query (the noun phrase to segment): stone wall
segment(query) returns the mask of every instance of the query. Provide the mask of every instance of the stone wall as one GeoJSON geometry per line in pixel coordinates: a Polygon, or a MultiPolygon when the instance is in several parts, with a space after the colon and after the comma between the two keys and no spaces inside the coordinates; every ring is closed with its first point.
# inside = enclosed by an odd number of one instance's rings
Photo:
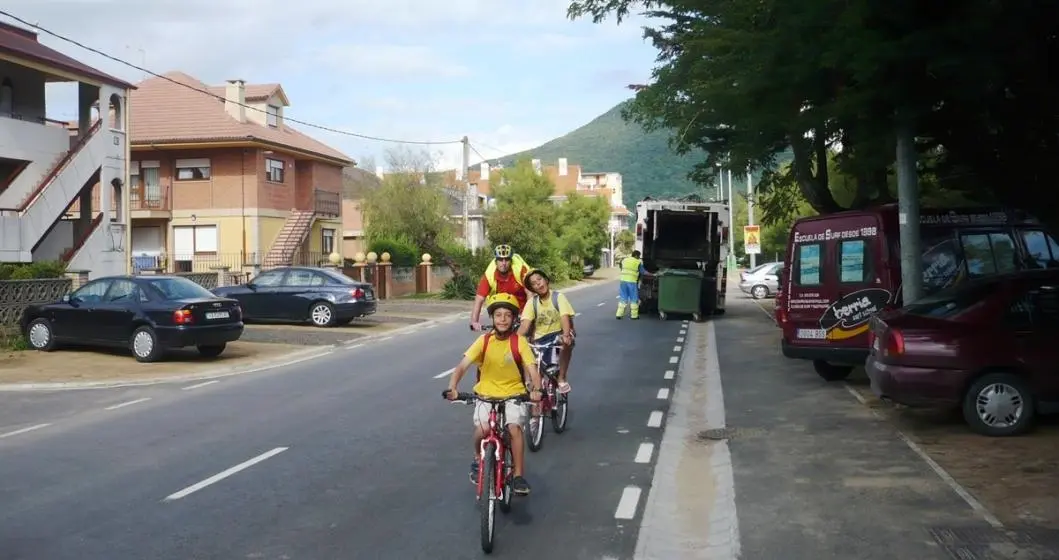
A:
{"type": "Polygon", "coordinates": [[[50,279],[12,280],[0,281],[0,327],[10,327],[17,326],[25,308],[31,305],[45,303],[52,303],[58,301],[72,289],[73,281],[69,278],[50,279]]]}

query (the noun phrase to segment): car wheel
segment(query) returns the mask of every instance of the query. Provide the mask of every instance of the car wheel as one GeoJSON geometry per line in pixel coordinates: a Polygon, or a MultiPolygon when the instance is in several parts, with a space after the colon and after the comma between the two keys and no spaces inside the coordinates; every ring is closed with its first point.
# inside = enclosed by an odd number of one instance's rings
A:
{"type": "Polygon", "coordinates": [[[813,365],[815,370],[820,377],[827,381],[840,381],[846,379],[853,370],[853,366],[831,364],[823,360],[814,360],[813,365]]]}
{"type": "Polygon", "coordinates": [[[55,342],[51,325],[49,320],[44,318],[39,318],[32,321],[29,325],[26,331],[26,336],[29,346],[36,350],[44,352],[49,352],[55,349],[55,342]]]}
{"type": "Polygon", "coordinates": [[[752,298],[758,300],[767,298],[769,294],[769,291],[767,287],[763,285],[757,285],[752,288],[751,293],[752,298]]]}
{"type": "Polygon", "coordinates": [[[197,346],[198,351],[203,357],[214,358],[222,354],[226,347],[226,343],[222,343],[217,345],[201,345],[197,346]]]}
{"type": "Polygon", "coordinates": [[[335,325],[336,321],[333,308],[328,302],[317,302],[312,305],[310,309],[309,316],[312,323],[318,327],[330,327],[335,325]]]}
{"type": "Polygon", "coordinates": [[[1035,401],[1030,386],[1020,377],[1012,373],[1000,372],[987,374],[975,380],[968,389],[964,397],[963,412],[965,420],[973,431],[980,434],[993,437],[1002,437],[1019,435],[1025,433],[1031,429],[1035,419],[1035,401]]]}
{"type": "Polygon", "coordinates": [[[163,353],[162,349],[158,343],[157,335],[151,327],[145,325],[137,328],[132,335],[130,341],[130,349],[137,361],[145,363],[158,361],[162,357],[163,353]]]}

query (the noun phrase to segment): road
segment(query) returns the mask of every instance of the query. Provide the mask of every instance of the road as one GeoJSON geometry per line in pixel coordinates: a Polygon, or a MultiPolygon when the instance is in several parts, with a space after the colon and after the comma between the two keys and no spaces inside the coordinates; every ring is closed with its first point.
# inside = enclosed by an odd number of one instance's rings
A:
{"type": "MultiPolygon", "coordinates": [[[[204,384],[42,394],[1,394],[0,463],[0,559],[396,559],[479,558],[477,512],[467,474],[470,455],[471,409],[442,402],[447,372],[474,338],[461,320],[331,352],[315,360],[204,384]]],[[[614,321],[615,283],[570,292],[580,336],[573,365],[570,428],[562,435],[547,433],[542,452],[527,455],[527,477],[534,489],[498,527],[495,557],[524,559],[733,558],[812,560],[831,558],[947,558],[929,531],[938,528],[990,528],[912,449],[839,386],[821,384],[804,365],[778,359],[769,319],[754,304],[732,297],[730,314],[711,323],[686,326],[681,320],[614,321]],[[736,426],[730,441],[701,440],[699,430],[736,426]]]]}

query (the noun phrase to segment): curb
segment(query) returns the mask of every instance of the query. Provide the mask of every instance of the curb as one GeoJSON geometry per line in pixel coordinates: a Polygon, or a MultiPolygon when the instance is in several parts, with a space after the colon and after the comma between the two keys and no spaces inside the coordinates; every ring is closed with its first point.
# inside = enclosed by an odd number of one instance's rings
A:
{"type": "MultiPolygon", "coordinates": [[[[274,358],[272,362],[258,362],[235,368],[220,368],[199,373],[176,376],[156,377],[130,380],[35,383],[22,383],[0,384],[0,393],[107,389],[174,384],[217,379],[280,368],[326,356],[339,349],[348,349],[361,346],[371,341],[413,332],[428,326],[449,322],[462,317],[469,317],[470,312],[456,312],[381,333],[359,337],[340,343],[301,350],[274,358]],[[276,360],[283,360],[276,363],[271,363],[276,360]]],[[[564,288],[563,292],[575,291],[608,282],[606,279],[598,284],[594,282],[582,282],[569,288],[564,288]]]]}

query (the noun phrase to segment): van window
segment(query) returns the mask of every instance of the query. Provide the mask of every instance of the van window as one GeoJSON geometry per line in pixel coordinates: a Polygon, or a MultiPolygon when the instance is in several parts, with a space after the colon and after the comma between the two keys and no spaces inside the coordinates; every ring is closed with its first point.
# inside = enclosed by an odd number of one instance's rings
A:
{"type": "Polygon", "coordinates": [[[819,285],[822,283],[821,274],[821,244],[817,243],[812,243],[799,246],[798,251],[798,259],[796,264],[798,272],[797,281],[798,285],[807,286],[819,285]]]}
{"type": "Polygon", "coordinates": [[[868,269],[865,263],[869,262],[867,254],[868,248],[867,244],[865,240],[850,240],[839,243],[839,274],[841,283],[861,283],[865,282],[868,275],[868,269]]]}
{"type": "Polygon", "coordinates": [[[1026,248],[1028,259],[1027,264],[1029,268],[1052,268],[1059,267],[1059,247],[1053,239],[1043,231],[1037,230],[1028,230],[1022,232],[1022,237],[1026,248]]]}
{"type": "Polygon", "coordinates": [[[994,274],[1012,272],[1018,269],[1017,253],[1010,234],[999,232],[979,233],[962,234],[961,239],[967,271],[971,277],[979,277],[994,274]]]}

